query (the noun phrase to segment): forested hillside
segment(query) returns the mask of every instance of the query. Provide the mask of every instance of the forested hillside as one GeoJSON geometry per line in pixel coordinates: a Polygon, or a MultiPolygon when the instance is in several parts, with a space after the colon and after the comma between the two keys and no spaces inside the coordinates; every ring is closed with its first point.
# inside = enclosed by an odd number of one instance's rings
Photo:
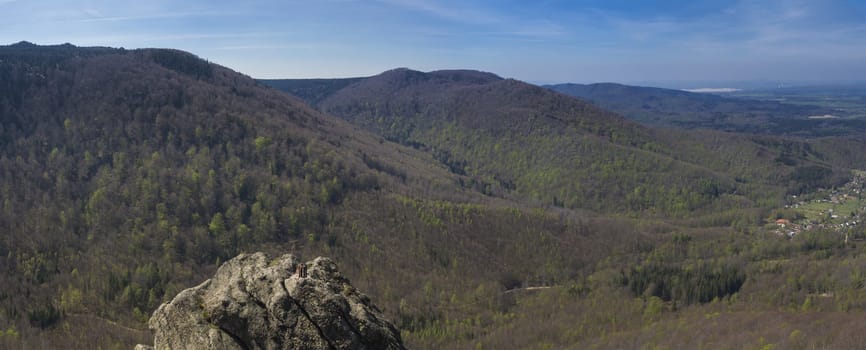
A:
{"type": "MultiPolygon", "coordinates": [[[[153,308],[212,269],[216,264],[241,252],[266,247],[280,251],[322,241],[333,248],[339,244],[330,228],[336,207],[358,193],[401,193],[424,192],[436,199],[441,192],[454,199],[464,198],[445,169],[430,166],[424,155],[358,132],[341,120],[315,112],[299,101],[260,86],[251,79],[180,51],[79,48],[69,45],[41,47],[24,43],[0,49],[0,112],[0,176],[2,187],[0,286],[0,322],[4,328],[27,339],[37,339],[38,329],[55,329],[61,321],[69,327],[100,325],[95,320],[105,319],[110,330],[89,334],[72,332],[86,346],[124,338],[125,330],[113,322],[140,327],[153,308]]],[[[372,200],[395,201],[374,195],[372,200]]]]}
{"type": "Polygon", "coordinates": [[[851,135],[860,135],[866,131],[866,123],[861,120],[844,118],[815,118],[826,115],[847,116],[848,112],[827,106],[789,103],[773,101],[728,97],[705,93],[695,93],[684,91],[659,88],[631,86],[611,83],[600,83],[596,84],[567,84],[547,85],[546,88],[571,96],[581,98],[646,125],[661,127],[692,129],[696,128],[771,135],[780,135],[804,137],[817,137],[851,135]]]}
{"type": "MultiPolygon", "coordinates": [[[[394,141],[430,152],[454,173],[469,176],[474,187],[493,194],[508,193],[561,207],[646,215],[660,214],[676,216],[748,206],[777,205],[784,195],[840,181],[845,175],[837,166],[848,167],[852,162],[831,157],[835,150],[821,151],[806,142],[765,137],[756,139],[745,136],[713,132],[687,132],[651,129],[585,102],[521,82],[474,71],[443,71],[427,73],[398,69],[352,83],[323,99],[312,100],[321,110],[341,117],[394,141]],[[810,184],[804,187],[797,177],[808,176],[810,184]]],[[[302,86],[316,82],[298,81],[282,86],[302,86]]]]}
{"type": "Polygon", "coordinates": [[[358,287],[373,296],[416,346],[450,321],[496,311],[501,292],[519,285],[565,283],[616,249],[602,242],[640,241],[642,236],[625,224],[569,213],[556,213],[485,195],[461,185],[473,180],[450,172],[428,155],[358,130],[339,119],[316,112],[295,99],[258,85],[251,79],[180,51],[80,48],[69,45],[43,47],[24,43],[0,48],[0,76],[4,85],[0,97],[0,175],[3,205],[0,215],[0,323],[2,348],[128,348],[149,338],[143,322],[159,303],[208,276],[219,263],[240,252],[261,250],[333,257],[358,287]],[[454,308],[457,298],[484,299],[484,304],[454,308]]]}
{"type": "Polygon", "coordinates": [[[736,348],[776,345],[786,348],[832,346],[847,348],[860,343],[864,326],[855,321],[866,305],[862,223],[841,233],[823,229],[788,238],[770,233],[763,224],[799,214],[783,207],[787,193],[807,193],[850,180],[850,168],[864,168],[863,146],[846,139],[797,140],[705,132],[692,135],[645,127],[581,101],[487,73],[460,71],[424,73],[401,70],[362,80],[304,86],[321,109],[335,112],[376,135],[235,72],[180,51],[43,46],[21,43],[0,49],[0,348],[41,348],[128,349],[152,339],[144,324],[156,306],[212,274],[219,263],[241,252],[293,253],[306,260],[321,255],[332,257],[354,286],[368,295],[397,326],[409,348],[628,348],[646,344],[689,349],[715,344],[736,348]]]}

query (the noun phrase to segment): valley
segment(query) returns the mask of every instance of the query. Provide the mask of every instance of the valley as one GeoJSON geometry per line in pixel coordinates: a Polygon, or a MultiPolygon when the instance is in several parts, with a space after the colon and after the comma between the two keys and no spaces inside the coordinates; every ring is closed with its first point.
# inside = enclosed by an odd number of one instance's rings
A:
{"type": "MultiPolygon", "coordinates": [[[[324,255],[394,323],[407,347],[415,349],[688,348],[848,348],[862,345],[864,326],[859,320],[866,305],[866,224],[860,219],[866,154],[859,124],[832,124],[833,130],[770,132],[780,112],[826,113],[823,108],[708,98],[699,104],[727,106],[707,110],[691,124],[684,113],[654,124],[621,110],[491,73],[467,70],[421,71],[400,68],[363,78],[259,81],[183,51],[167,49],[119,49],[21,43],[0,48],[0,305],[0,348],[127,348],[154,340],[146,322],[158,306],[213,274],[221,264],[242,253],[294,254],[304,261],[324,255]],[[748,120],[743,130],[727,128],[744,120],[741,112],[766,116],[748,120]],[[791,236],[778,225],[814,225],[791,236]],[[699,119],[711,114],[723,114],[719,119],[699,119]]],[[[619,99],[641,101],[630,92],[620,92],[619,99]]],[[[695,105],[684,102],[670,110],[682,111],[695,105]]],[[[669,108],[662,104],[647,109],[653,114],[669,108]]]]}
{"type": "Polygon", "coordinates": [[[816,137],[862,135],[866,127],[864,117],[863,88],[857,85],[852,85],[767,89],[751,89],[712,93],[700,93],[669,89],[632,86],[608,83],[586,85],[576,84],[547,85],[546,88],[568,95],[586,99],[603,107],[646,125],[671,128],[709,129],[745,133],[815,138],[816,137]]]}
{"type": "Polygon", "coordinates": [[[866,88],[861,84],[850,83],[845,84],[791,87],[784,87],[776,89],[758,89],[734,92],[729,96],[753,100],[776,101],[793,105],[806,105],[827,108],[834,112],[829,115],[847,119],[857,119],[866,117],[866,88]]]}
{"type": "Polygon", "coordinates": [[[790,218],[781,217],[776,219],[775,225],[780,226],[776,234],[785,235],[791,237],[802,232],[817,229],[828,229],[838,234],[844,235],[846,242],[851,230],[858,226],[866,214],[866,204],[863,200],[864,178],[862,171],[856,171],[850,181],[840,187],[831,189],[825,189],[802,196],[790,196],[789,203],[785,207],[792,214],[790,218]]]}

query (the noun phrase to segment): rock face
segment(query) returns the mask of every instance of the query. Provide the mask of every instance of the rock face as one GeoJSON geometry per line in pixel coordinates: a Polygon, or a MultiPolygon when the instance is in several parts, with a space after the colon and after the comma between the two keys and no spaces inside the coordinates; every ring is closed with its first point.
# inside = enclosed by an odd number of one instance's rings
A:
{"type": "Polygon", "coordinates": [[[149,326],[155,333],[154,348],[159,349],[404,349],[399,332],[382,315],[366,296],[357,291],[337,270],[335,263],[329,259],[320,257],[302,264],[292,254],[273,259],[262,253],[240,255],[222,265],[213,278],[195,287],[182,291],[172,301],[159,306],[149,321],[149,326]]]}

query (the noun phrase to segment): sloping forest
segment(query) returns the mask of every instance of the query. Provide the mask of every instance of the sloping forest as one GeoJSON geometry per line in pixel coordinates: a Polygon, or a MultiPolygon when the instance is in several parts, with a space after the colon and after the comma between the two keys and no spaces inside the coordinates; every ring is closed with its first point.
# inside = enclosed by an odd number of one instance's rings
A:
{"type": "Polygon", "coordinates": [[[148,341],[147,318],[160,303],[209,276],[221,262],[241,252],[263,251],[332,257],[355,286],[373,299],[400,329],[410,348],[563,348],[682,347],[715,346],[737,348],[773,345],[787,348],[860,344],[863,325],[854,321],[865,306],[863,242],[842,240],[838,232],[816,231],[789,239],[768,234],[762,224],[788,213],[781,209],[788,197],[844,183],[864,162],[860,140],[844,138],[803,140],[708,132],[695,135],[647,128],[583,102],[516,81],[476,72],[425,73],[401,71],[315,90],[322,102],[315,107],[245,76],[180,51],[163,49],[133,50],[20,44],[0,48],[0,337],[0,348],[128,348],[148,341]]]}
{"type": "MultiPolygon", "coordinates": [[[[771,206],[779,203],[785,195],[840,183],[848,176],[843,169],[852,163],[861,165],[865,158],[846,152],[862,144],[854,139],[835,139],[848,145],[842,148],[826,147],[824,142],[765,136],[752,136],[705,130],[650,129],[590,104],[529,84],[475,71],[442,71],[425,73],[398,68],[333,90],[329,97],[310,100],[323,111],[340,117],[395,142],[429,152],[453,173],[471,177],[475,187],[486,193],[508,193],[558,207],[645,216],[654,215],[680,217],[747,206],[771,206]]],[[[293,94],[292,84],[308,89],[314,82],[326,87],[340,86],[326,81],[283,81],[279,87],[293,94]]]]}

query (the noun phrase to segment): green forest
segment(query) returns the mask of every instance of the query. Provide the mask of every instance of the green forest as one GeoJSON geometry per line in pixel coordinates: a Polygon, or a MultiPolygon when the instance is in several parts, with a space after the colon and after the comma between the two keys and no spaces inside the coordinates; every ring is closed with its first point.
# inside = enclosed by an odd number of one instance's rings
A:
{"type": "Polygon", "coordinates": [[[307,258],[330,256],[358,289],[369,295],[400,330],[409,349],[697,348],[852,348],[866,341],[860,316],[866,307],[866,254],[866,226],[863,222],[841,228],[826,226],[791,236],[777,234],[776,219],[804,220],[790,200],[848,187],[866,165],[863,140],[849,136],[802,139],[779,136],[649,128],[586,102],[525,83],[474,71],[415,72],[401,69],[364,79],[281,82],[289,93],[296,85],[307,91],[294,96],[182,51],[159,49],[134,50],[17,44],[0,49],[0,348],[78,348],[125,349],[153,340],[145,322],[157,306],[212,275],[221,263],[242,252],[292,253],[307,258]]]}

